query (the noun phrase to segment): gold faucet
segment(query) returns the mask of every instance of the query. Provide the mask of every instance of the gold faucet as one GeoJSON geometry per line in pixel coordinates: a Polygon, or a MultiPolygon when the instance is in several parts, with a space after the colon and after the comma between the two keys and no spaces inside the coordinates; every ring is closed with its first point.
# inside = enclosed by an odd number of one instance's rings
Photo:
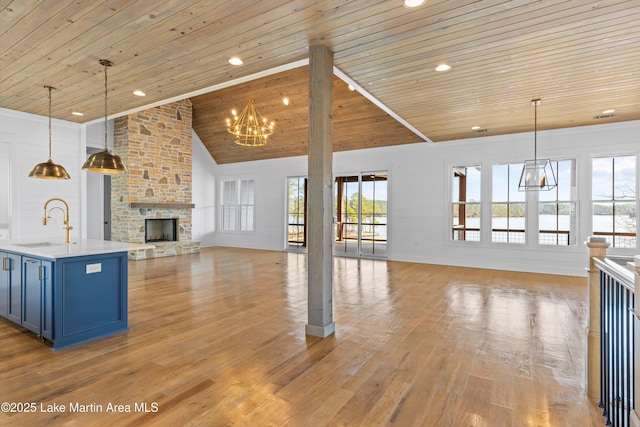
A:
{"type": "Polygon", "coordinates": [[[70,232],[73,228],[69,223],[69,207],[67,203],[63,199],[59,198],[51,198],[45,202],[44,208],[44,212],[43,223],[46,227],[47,221],[51,216],[51,212],[56,209],[58,209],[63,212],[64,216],[64,227],[63,227],[66,231],[66,244],[70,244],[70,232]],[[59,206],[53,206],[47,213],[47,208],[48,204],[53,201],[59,201],[63,203],[66,209],[66,210],[59,206]]]}

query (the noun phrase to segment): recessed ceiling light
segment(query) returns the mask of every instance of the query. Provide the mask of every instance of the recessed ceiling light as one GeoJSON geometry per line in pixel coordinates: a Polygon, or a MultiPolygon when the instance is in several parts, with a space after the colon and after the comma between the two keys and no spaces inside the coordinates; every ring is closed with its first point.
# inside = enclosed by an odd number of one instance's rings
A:
{"type": "Polygon", "coordinates": [[[286,97],[284,97],[283,100],[283,104],[285,105],[289,105],[289,99],[286,97]]]}
{"type": "Polygon", "coordinates": [[[478,130],[482,128],[479,126],[474,126],[470,129],[474,130],[478,130]]]}
{"type": "Polygon", "coordinates": [[[403,0],[403,6],[407,8],[413,8],[418,7],[425,3],[426,0],[403,0]]]}
{"type": "Polygon", "coordinates": [[[236,57],[232,57],[227,61],[231,64],[234,65],[242,65],[243,63],[243,62],[240,58],[236,57]]]}
{"type": "Polygon", "coordinates": [[[441,72],[450,70],[452,68],[450,65],[446,64],[439,64],[435,69],[436,71],[441,72]]]}
{"type": "Polygon", "coordinates": [[[611,114],[615,112],[617,110],[613,109],[607,109],[603,111],[602,114],[611,114]]]}
{"type": "Polygon", "coordinates": [[[74,111],[73,110],[72,115],[79,116],[83,116],[84,114],[82,112],[74,111]]]}
{"type": "Polygon", "coordinates": [[[349,84],[348,87],[350,91],[354,91],[355,89],[353,85],[349,84]]]}
{"type": "Polygon", "coordinates": [[[146,96],[146,93],[140,90],[136,90],[132,92],[134,93],[133,94],[137,96],[144,97],[142,96],[146,96]]]}

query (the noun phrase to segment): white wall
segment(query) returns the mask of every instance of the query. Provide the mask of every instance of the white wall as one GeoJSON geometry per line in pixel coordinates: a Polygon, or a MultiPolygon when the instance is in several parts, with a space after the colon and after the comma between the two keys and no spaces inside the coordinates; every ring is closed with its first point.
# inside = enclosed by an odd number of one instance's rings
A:
{"type": "MultiPolygon", "coordinates": [[[[640,121],[538,132],[538,157],[577,158],[579,210],[579,245],[575,247],[539,247],[535,244],[511,246],[490,243],[454,242],[449,241],[449,175],[451,166],[481,163],[483,172],[484,200],[490,199],[490,181],[487,177],[493,163],[520,162],[533,156],[533,134],[529,133],[472,139],[433,144],[423,143],[338,153],[334,153],[334,175],[381,170],[389,171],[389,239],[388,258],[393,260],[575,275],[583,276],[588,252],[582,243],[591,232],[590,203],[591,157],[605,155],[640,154],[640,121]]],[[[194,133],[193,149],[193,238],[205,246],[213,245],[282,250],[285,246],[286,177],[307,175],[307,156],[223,165],[217,165],[194,133]],[[216,210],[221,178],[252,177],[255,181],[255,231],[251,233],[230,233],[217,230],[216,210]]],[[[0,142],[9,145],[11,154],[10,215],[11,238],[24,240],[63,239],[62,223],[44,227],[41,220],[44,202],[51,197],[61,197],[69,203],[73,238],[87,235],[87,184],[85,174],[80,168],[86,157],[86,140],[93,139],[91,145],[101,145],[96,128],[53,119],[53,160],[65,166],[73,179],[66,181],[50,181],[28,178],[28,174],[35,164],[46,161],[48,140],[47,118],[0,108],[0,142]]]]}
{"type": "Polygon", "coordinates": [[[0,240],[9,240],[10,201],[10,190],[11,152],[11,142],[0,139],[0,240]]]}
{"type": "MultiPolygon", "coordinates": [[[[219,165],[216,172],[217,182],[220,183],[223,178],[245,178],[254,180],[255,204],[255,219],[253,232],[229,232],[217,230],[216,235],[216,245],[242,247],[260,249],[283,250],[285,246],[286,197],[287,195],[286,178],[290,176],[304,176],[307,172],[307,156],[302,156],[269,160],[219,165]]],[[[220,193],[219,184],[216,192],[220,193]]],[[[218,196],[217,203],[221,201],[218,196]]]]}
{"type": "Polygon", "coordinates": [[[63,215],[57,209],[53,213],[53,219],[47,227],[42,224],[43,210],[44,204],[49,198],[56,197],[64,199],[70,206],[70,223],[74,228],[71,232],[72,238],[78,239],[82,226],[81,213],[83,201],[81,189],[81,167],[83,160],[81,154],[84,150],[82,125],[56,119],[52,120],[52,157],[53,161],[64,166],[71,177],[71,180],[46,180],[29,178],[28,175],[34,166],[48,159],[48,117],[39,116],[0,108],[0,141],[9,144],[11,153],[10,191],[10,238],[16,240],[64,240],[65,232],[62,228],[63,215]]]}
{"type": "Polygon", "coordinates": [[[215,219],[216,207],[216,184],[215,173],[217,169],[217,165],[195,132],[192,132],[192,199],[195,206],[192,212],[192,240],[200,242],[201,247],[211,246],[215,246],[216,217],[215,219]]]}
{"type": "MultiPolygon", "coordinates": [[[[483,199],[489,202],[491,195],[490,169],[493,163],[520,162],[533,157],[533,133],[526,133],[495,137],[476,138],[435,144],[422,143],[400,146],[334,153],[334,175],[366,171],[387,170],[389,174],[388,259],[405,261],[584,276],[587,252],[583,243],[591,232],[590,202],[591,158],[598,155],[640,154],[640,121],[619,124],[603,125],[538,132],[538,157],[577,158],[579,213],[578,246],[572,247],[539,246],[531,242],[526,245],[507,245],[494,243],[454,242],[449,240],[449,205],[450,183],[448,177],[452,166],[481,163],[483,172],[483,199]]],[[[245,177],[256,179],[255,199],[256,224],[254,233],[216,233],[216,245],[279,250],[284,248],[287,177],[306,175],[307,159],[300,157],[221,165],[216,170],[216,178],[245,177]]]]}

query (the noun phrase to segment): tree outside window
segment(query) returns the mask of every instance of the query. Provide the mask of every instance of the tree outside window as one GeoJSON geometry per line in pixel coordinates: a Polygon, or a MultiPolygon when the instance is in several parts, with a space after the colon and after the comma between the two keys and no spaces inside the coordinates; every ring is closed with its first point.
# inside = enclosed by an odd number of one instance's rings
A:
{"type": "Polygon", "coordinates": [[[538,213],[538,242],[542,245],[577,245],[577,220],[575,196],[576,192],[576,185],[575,160],[550,161],[556,173],[558,185],[549,191],[538,191],[539,198],[538,213]]]}
{"type": "Polygon", "coordinates": [[[592,164],[592,235],[605,237],[610,245],[617,248],[637,248],[637,215],[636,168],[637,158],[633,156],[625,156],[594,158],[592,164]]]}
{"type": "Polygon", "coordinates": [[[475,241],[480,241],[481,183],[481,169],[479,165],[471,166],[457,166],[453,168],[452,179],[451,210],[451,236],[452,240],[475,241]]]}
{"type": "Polygon", "coordinates": [[[296,177],[292,178],[288,178],[288,199],[287,242],[288,248],[302,248],[306,247],[306,190],[307,179],[303,177],[296,177]]]}
{"type": "Polygon", "coordinates": [[[493,165],[492,172],[492,242],[525,244],[526,222],[525,195],[528,193],[518,191],[518,183],[523,167],[522,163],[493,165]]]}

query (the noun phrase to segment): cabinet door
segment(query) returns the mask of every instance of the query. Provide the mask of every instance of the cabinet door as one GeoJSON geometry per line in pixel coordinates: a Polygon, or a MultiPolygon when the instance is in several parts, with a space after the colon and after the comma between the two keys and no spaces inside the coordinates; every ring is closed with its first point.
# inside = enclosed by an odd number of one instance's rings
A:
{"type": "Polygon", "coordinates": [[[23,257],[22,266],[23,298],[21,322],[22,326],[40,335],[41,331],[42,294],[41,283],[41,262],[40,260],[27,257],[23,257]]]}
{"type": "Polygon", "coordinates": [[[3,254],[3,266],[2,275],[7,281],[8,292],[7,309],[7,318],[16,323],[20,324],[21,320],[22,294],[21,275],[21,271],[20,267],[21,263],[21,258],[18,254],[3,254]],[[4,267],[8,268],[5,271],[4,267]]]}
{"type": "Polygon", "coordinates": [[[7,253],[0,252],[0,260],[2,263],[2,268],[0,271],[0,316],[7,318],[8,317],[9,295],[10,271],[10,258],[8,258],[7,253]]]}
{"type": "Polygon", "coordinates": [[[40,335],[46,339],[53,340],[53,262],[42,260],[40,266],[41,288],[42,292],[41,297],[41,328],[40,335]]]}

